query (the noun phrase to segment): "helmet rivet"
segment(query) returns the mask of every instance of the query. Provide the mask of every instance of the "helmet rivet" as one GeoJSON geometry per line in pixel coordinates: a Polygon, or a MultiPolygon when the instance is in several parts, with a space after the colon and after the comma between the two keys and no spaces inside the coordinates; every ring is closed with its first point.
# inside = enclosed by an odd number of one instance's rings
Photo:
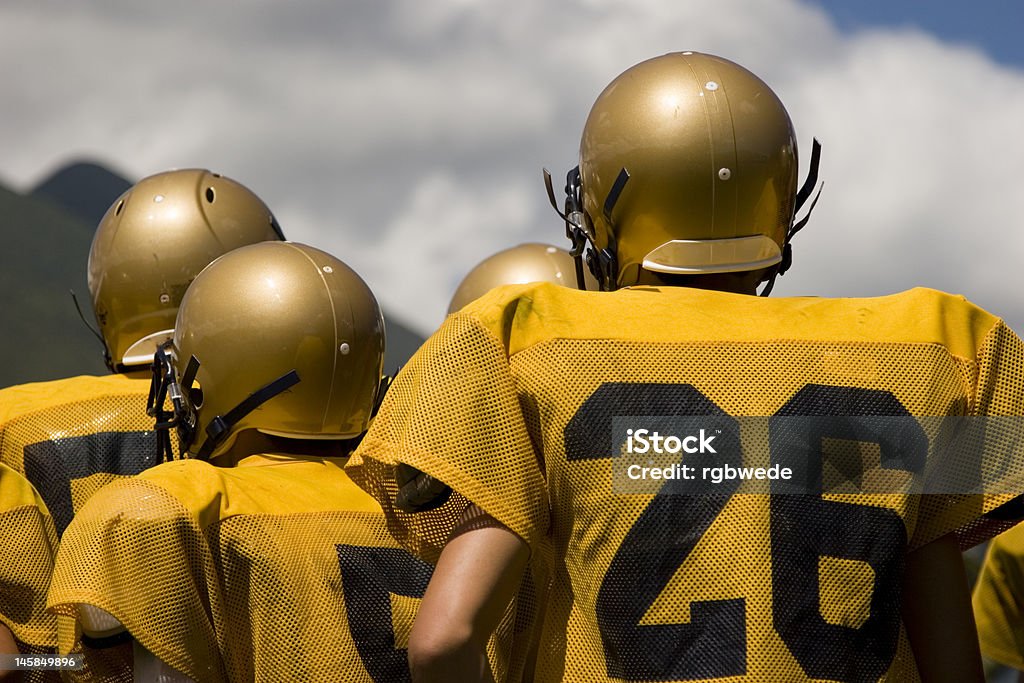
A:
{"type": "Polygon", "coordinates": [[[340,353],[343,355],[348,355],[350,351],[350,345],[347,343],[342,343],[339,348],[340,353]]]}
{"type": "Polygon", "coordinates": [[[164,195],[159,194],[154,196],[154,201],[155,203],[159,203],[163,201],[165,197],[164,196],[164,195]]]}
{"type": "Polygon", "coordinates": [[[166,293],[162,293],[159,298],[161,304],[166,304],[170,303],[170,296],[166,293]]]}
{"type": "Polygon", "coordinates": [[[332,273],[334,269],[330,266],[325,266],[321,269],[326,273],[332,273]]]}
{"type": "Polygon", "coordinates": [[[718,175],[719,179],[725,181],[731,179],[731,169],[723,167],[718,171],[718,175]]]}
{"type": "Polygon", "coordinates": [[[709,91],[713,91],[718,90],[719,84],[713,81],[708,81],[705,85],[705,89],[709,91]]]}

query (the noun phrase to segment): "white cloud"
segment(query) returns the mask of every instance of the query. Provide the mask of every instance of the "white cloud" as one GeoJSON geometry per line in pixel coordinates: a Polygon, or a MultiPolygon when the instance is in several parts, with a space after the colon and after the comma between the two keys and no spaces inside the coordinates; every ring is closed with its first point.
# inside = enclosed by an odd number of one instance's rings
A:
{"type": "Polygon", "coordinates": [[[17,66],[1,73],[0,178],[25,189],[64,160],[89,155],[138,177],[170,167],[206,165],[253,187],[275,210],[290,237],[332,250],[365,276],[388,311],[425,331],[435,327],[459,278],[487,254],[522,241],[561,242],[563,227],[547,205],[539,167],[549,166],[558,180],[574,161],[582,122],[599,90],[619,72],[642,58],[681,48],[721,53],[753,69],[774,87],[791,110],[806,157],[812,134],[822,138],[825,192],[811,224],[797,239],[794,269],[778,285],[777,293],[873,294],[922,283],[963,292],[1024,328],[1024,306],[1007,286],[1024,246],[1016,228],[1024,213],[1016,181],[1024,176],[1024,138],[1015,132],[1024,115],[1024,73],[998,65],[978,53],[909,30],[840,35],[821,11],[794,0],[732,0],[545,3],[533,0],[510,4],[402,0],[374,3],[247,3],[243,10],[194,0],[169,6],[106,2],[69,7],[51,0],[12,0],[0,8],[0,62],[17,66]]]}
{"type": "Polygon", "coordinates": [[[828,68],[788,84],[790,109],[796,120],[813,120],[824,143],[823,171],[827,186],[809,229],[795,240],[796,258],[793,274],[782,280],[778,292],[871,295],[920,284],[962,293],[1010,319],[1020,329],[1024,323],[1024,308],[1007,283],[1024,251],[1024,235],[1015,228],[1024,212],[1024,201],[1014,189],[1015,179],[1024,177],[1024,139],[1014,134],[1014,121],[1024,114],[1024,73],[993,64],[978,53],[945,45],[923,34],[890,32],[868,34],[848,43],[828,68]]]}
{"type": "MultiPolygon", "coordinates": [[[[531,192],[525,183],[507,182],[470,192],[459,177],[445,171],[438,171],[427,176],[411,191],[407,204],[386,226],[380,239],[354,248],[360,263],[366,264],[363,274],[374,291],[383,291],[401,281],[404,294],[387,302],[386,309],[401,320],[415,321],[425,330],[433,329],[443,320],[451,295],[471,267],[496,251],[495,245],[517,244],[529,240],[529,200],[531,192]]],[[[345,254],[345,246],[339,243],[333,253],[345,254]]]]}

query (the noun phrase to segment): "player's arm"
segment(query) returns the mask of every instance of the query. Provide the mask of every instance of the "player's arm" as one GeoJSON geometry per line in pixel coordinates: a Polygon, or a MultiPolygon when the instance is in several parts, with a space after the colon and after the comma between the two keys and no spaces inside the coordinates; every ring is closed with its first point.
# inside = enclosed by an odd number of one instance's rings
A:
{"type": "Polygon", "coordinates": [[[970,591],[958,544],[952,533],[907,554],[903,591],[902,616],[923,683],[984,680],[981,657],[971,603],[970,591]]]}
{"type": "Polygon", "coordinates": [[[77,610],[79,625],[82,629],[84,637],[91,639],[94,648],[103,649],[117,648],[124,651],[116,657],[131,661],[135,680],[158,680],[164,683],[193,683],[192,679],[174,669],[162,661],[133,638],[122,623],[107,611],[92,605],[80,603],[77,610]]]}
{"type": "Polygon", "coordinates": [[[413,680],[419,683],[434,681],[486,681],[490,678],[485,651],[486,642],[498,623],[518,587],[529,556],[528,545],[511,531],[475,506],[471,506],[444,548],[423,599],[409,639],[408,656],[413,680]]]}
{"type": "MultiPolygon", "coordinates": [[[[19,654],[19,648],[11,630],[4,624],[0,622],[0,654],[19,654]]],[[[21,680],[19,672],[12,670],[4,670],[0,669],[0,681],[16,681],[21,680]]]]}

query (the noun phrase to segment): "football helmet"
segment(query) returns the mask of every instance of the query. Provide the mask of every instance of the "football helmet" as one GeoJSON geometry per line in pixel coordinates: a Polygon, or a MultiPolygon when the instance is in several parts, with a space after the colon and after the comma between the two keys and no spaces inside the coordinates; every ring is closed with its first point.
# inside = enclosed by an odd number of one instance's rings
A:
{"type": "Polygon", "coordinates": [[[108,366],[114,371],[151,363],[156,346],[170,337],[179,303],[188,285],[204,267],[220,255],[241,246],[284,237],[271,211],[255,194],[234,180],[200,168],[162,172],[139,181],[112,204],[98,225],[88,258],[88,284],[108,366]]]}
{"type": "Polygon", "coordinates": [[[729,60],[694,52],[666,54],[634,65],[610,83],[598,97],[585,124],[580,147],[580,165],[568,177],[566,214],[577,257],[589,241],[587,260],[605,290],[636,284],[641,269],[668,274],[698,274],[766,270],[767,277],[788,267],[788,238],[804,224],[794,225],[794,215],[815,185],[819,145],[815,144],[808,181],[797,193],[797,145],[793,126],[781,101],[760,78],[729,60]]]}
{"type": "Polygon", "coordinates": [[[357,274],[339,259],[312,247],[290,242],[266,242],[237,249],[221,256],[196,277],[181,301],[171,341],[158,350],[148,410],[157,418],[158,431],[177,427],[183,454],[209,460],[224,453],[242,430],[254,429],[275,436],[316,439],[357,437],[367,429],[381,385],[386,332],[381,312],[371,290],[357,274]],[[173,417],[162,412],[167,397],[175,407],[173,417]]]}
{"type": "MultiPolygon", "coordinates": [[[[577,286],[574,259],[568,251],[554,246],[537,243],[525,243],[499,252],[487,258],[472,269],[460,283],[449,304],[448,313],[453,313],[492,289],[501,285],[526,283],[543,281],[574,288],[577,286]]],[[[597,282],[590,274],[585,273],[587,289],[597,290],[597,282]]]]}

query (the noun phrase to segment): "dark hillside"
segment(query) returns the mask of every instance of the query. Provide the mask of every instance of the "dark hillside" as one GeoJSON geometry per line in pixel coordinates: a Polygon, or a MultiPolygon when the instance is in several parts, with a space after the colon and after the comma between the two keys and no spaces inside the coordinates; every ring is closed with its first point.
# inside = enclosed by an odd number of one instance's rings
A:
{"type": "Polygon", "coordinates": [[[92,316],[86,281],[86,263],[92,237],[93,227],[59,207],[38,198],[23,196],[0,186],[0,232],[3,236],[4,251],[0,261],[0,386],[91,373],[106,373],[99,342],[81,323],[68,290],[75,289],[87,317],[91,322],[92,316]]]}
{"type": "Polygon", "coordinates": [[[117,197],[131,186],[132,182],[102,166],[91,162],[82,161],[70,164],[62,167],[37,185],[29,194],[34,197],[52,202],[85,222],[90,228],[90,232],[98,223],[107,209],[117,197]]]}

